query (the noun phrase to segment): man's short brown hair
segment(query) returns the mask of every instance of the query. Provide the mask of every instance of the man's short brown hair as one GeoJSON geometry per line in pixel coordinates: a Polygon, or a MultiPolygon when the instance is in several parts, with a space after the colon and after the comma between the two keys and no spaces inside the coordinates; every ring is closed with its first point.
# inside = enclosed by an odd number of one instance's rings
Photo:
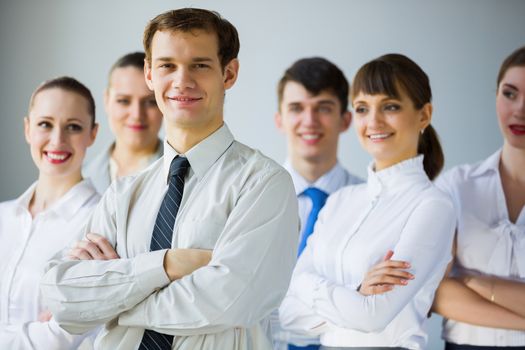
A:
{"type": "Polygon", "coordinates": [[[210,33],[216,33],[218,40],[218,56],[223,69],[232,59],[237,58],[240,46],[237,30],[230,22],[223,18],[216,12],[203,9],[193,8],[181,8],[183,9],[172,10],[162,13],[151,20],[146,27],[143,36],[143,44],[147,63],[151,66],[151,45],[154,34],[158,31],[168,31],[173,32],[177,31],[186,32],[190,32],[196,30],[203,30],[210,33]]]}

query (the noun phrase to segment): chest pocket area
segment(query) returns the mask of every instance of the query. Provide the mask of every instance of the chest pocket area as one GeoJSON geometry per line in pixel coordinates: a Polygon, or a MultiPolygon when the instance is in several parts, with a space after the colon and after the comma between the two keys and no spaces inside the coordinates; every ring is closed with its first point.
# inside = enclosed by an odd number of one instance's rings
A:
{"type": "Polygon", "coordinates": [[[225,222],[221,222],[213,219],[202,219],[195,218],[191,219],[187,219],[179,226],[177,234],[177,244],[178,248],[188,248],[209,249],[213,249],[224,228],[225,222]]]}

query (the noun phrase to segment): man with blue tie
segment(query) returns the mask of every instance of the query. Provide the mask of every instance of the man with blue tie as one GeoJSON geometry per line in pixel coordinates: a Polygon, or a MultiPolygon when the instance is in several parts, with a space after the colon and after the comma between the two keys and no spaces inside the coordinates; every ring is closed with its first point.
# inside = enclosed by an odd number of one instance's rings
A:
{"type": "Polygon", "coordinates": [[[235,140],[224,120],[223,105],[226,92],[234,86],[239,69],[239,39],[235,27],[216,12],[194,8],[184,8],[162,13],[150,21],[144,32],[145,62],[145,78],[163,114],[166,133],[163,158],[135,176],[117,179],[105,194],[85,229],[86,238],[68,253],[72,260],[53,260],[40,286],[53,315],[61,327],[72,333],[81,333],[105,323],[95,343],[96,349],[187,350],[246,350],[267,350],[272,348],[267,315],[278,307],[286,292],[296,258],[296,245],[299,222],[292,181],[287,171],[267,157],[235,140]]]}
{"type": "MultiPolygon", "coordinates": [[[[278,85],[278,111],[275,115],[275,123],[278,129],[286,135],[288,156],[284,166],[291,174],[299,204],[299,214],[301,222],[301,233],[298,245],[298,256],[302,252],[313,229],[319,212],[325,203],[328,196],[342,187],[363,182],[358,178],[351,174],[338,163],[337,155],[339,136],[348,129],[351,123],[352,115],[348,108],[349,85],[343,73],[336,65],[321,57],[299,59],[286,70],[278,85]]],[[[281,330],[277,316],[274,312],[272,319],[272,328],[275,350],[318,349],[319,340],[281,330]]]]}

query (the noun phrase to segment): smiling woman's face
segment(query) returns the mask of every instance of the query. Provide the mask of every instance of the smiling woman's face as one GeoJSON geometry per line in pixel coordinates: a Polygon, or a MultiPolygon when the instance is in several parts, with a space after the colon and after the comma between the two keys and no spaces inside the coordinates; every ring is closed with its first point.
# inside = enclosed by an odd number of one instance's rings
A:
{"type": "Polygon", "coordinates": [[[376,170],[380,170],[416,156],[417,152],[420,133],[430,122],[432,108],[429,102],[417,111],[412,101],[403,90],[399,88],[399,99],[382,94],[370,95],[361,92],[353,99],[354,117],[354,123],[358,138],[363,148],[374,158],[376,170]]]}
{"type": "Polygon", "coordinates": [[[96,134],[96,126],[92,126],[92,117],[88,111],[88,103],[85,98],[76,93],[59,88],[50,88],[39,91],[35,97],[28,116],[24,119],[26,140],[30,147],[31,155],[35,164],[38,168],[41,176],[59,177],[65,180],[71,177],[81,178],[81,168],[87,148],[94,142],[96,134]]]}

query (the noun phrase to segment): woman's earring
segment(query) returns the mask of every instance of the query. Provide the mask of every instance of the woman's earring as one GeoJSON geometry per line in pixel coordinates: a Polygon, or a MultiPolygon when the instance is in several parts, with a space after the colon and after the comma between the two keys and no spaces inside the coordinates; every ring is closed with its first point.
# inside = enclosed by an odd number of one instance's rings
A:
{"type": "Polygon", "coordinates": [[[425,130],[424,128],[422,129],[421,130],[421,135],[423,135],[425,130]]]}

